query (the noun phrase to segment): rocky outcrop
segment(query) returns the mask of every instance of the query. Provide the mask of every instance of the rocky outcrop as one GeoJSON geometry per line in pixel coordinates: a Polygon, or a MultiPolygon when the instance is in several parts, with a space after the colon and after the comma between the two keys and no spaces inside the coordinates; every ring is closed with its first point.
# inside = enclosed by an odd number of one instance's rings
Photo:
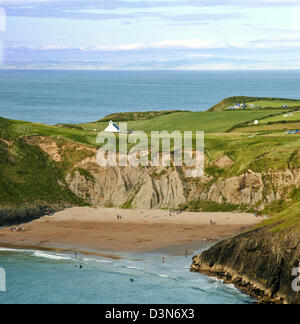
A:
{"type": "Polygon", "coordinates": [[[144,168],[122,167],[113,167],[101,168],[96,164],[96,160],[86,159],[84,163],[77,164],[91,174],[92,178],[87,177],[78,171],[67,175],[66,180],[70,188],[77,196],[86,200],[93,205],[111,207],[117,207],[124,206],[143,209],[166,208],[177,208],[186,201],[186,197],[184,193],[184,183],[177,171],[169,169],[164,172],[153,168],[151,170],[144,168]],[[160,177],[159,172],[163,172],[160,177]]]}
{"type": "Polygon", "coordinates": [[[292,189],[300,185],[300,169],[296,169],[292,170],[288,170],[269,173],[255,173],[249,170],[244,174],[226,179],[220,179],[205,190],[200,195],[200,200],[208,200],[220,203],[224,202],[235,205],[245,205],[256,210],[262,210],[276,200],[283,199],[289,194],[292,189]]]}
{"type": "Polygon", "coordinates": [[[300,230],[291,231],[291,230],[274,234],[269,227],[264,227],[221,242],[205,252],[193,258],[192,271],[200,272],[223,279],[227,283],[233,283],[238,288],[256,298],[263,303],[300,303],[300,293],[296,293],[292,288],[292,283],[296,278],[292,273],[294,268],[299,267],[300,259],[300,230]]]}
{"type": "Polygon", "coordinates": [[[71,207],[71,205],[38,205],[33,206],[29,206],[20,208],[0,208],[0,226],[6,226],[26,223],[39,218],[47,214],[48,213],[52,213],[63,210],[67,208],[71,207]]]}
{"type": "Polygon", "coordinates": [[[25,138],[25,139],[27,143],[32,145],[32,144],[36,145],[42,150],[48,154],[52,160],[56,162],[60,162],[61,161],[61,157],[59,148],[56,143],[53,139],[49,137],[39,136],[30,136],[25,138]]]}
{"type": "Polygon", "coordinates": [[[229,157],[225,156],[222,156],[216,160],[213,164],[214,165],[222,169],[225,168],[229,167],[235,164],[234,161],[232,161],[229,157]]]}

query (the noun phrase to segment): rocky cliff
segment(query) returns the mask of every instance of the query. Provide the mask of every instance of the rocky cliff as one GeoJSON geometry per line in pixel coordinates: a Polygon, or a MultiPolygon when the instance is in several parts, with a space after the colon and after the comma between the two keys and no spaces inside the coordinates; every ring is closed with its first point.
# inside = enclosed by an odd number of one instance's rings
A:
{"type": "Polygon", "coordinates": [[[200,255],[194,257],[192,268],[193,271],[202,272],[223,279],[228,283],[232,283],[240,289],[256,298],[263,303],[300,303],[300,293],[296,293],[292,288],[292,284],[296,277],[292,275],[292,270],[300,265],[300,230],[288,230],[278,233],[274,233],[269,225],[246,233],[231,239],[223,241],[200,255]]]}
{"type": "MultiPolygon", "coordinates": [[[[236,176],[222,176],[216,172],[212,174],[207,173],[199,179],[189,179],[184,176],[185,172],[183,168],[170,167],[166,168],[120,167],[112,167],[104,168],[99,166],[96,161],[96,149],[73,143],[58,145],[52,138],[36,136],[25,140],[31,145],[36,145],[49,156],[52,161],[58,165],[63,165],[65,176],[64,180],[71,191],[79,198],[92,205],[111,207],[127,207],[147,209],[156,208],[177,208],[193,201],[210,201],[220,205],[232,205],[255,211],[260,211],[275,201],[288,198],[294,188],[299,187],[300,181],[300,168],[288,168],[279,171],[255,172],[250,169],[236,176]]],[[[218,172],[234,166],[235,162],[225,156],[221,156],[216,161],[206,162],[206,166],[213,165],[218,172]]]]}

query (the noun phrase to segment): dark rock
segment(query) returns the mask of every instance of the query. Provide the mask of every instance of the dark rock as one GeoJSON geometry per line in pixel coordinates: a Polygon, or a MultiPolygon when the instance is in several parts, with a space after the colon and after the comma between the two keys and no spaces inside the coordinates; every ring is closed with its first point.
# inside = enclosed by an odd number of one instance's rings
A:
{"type": "Polygon", "coordinates": [[[262,303],[277,303],[300,304],[300,294],[293,291],[292,287],[292,283],[295,278],[292,275],[293,268],[298,267],[300,258],[300,230],[275,233],[268,227],[256,229],[233,238],[220,242],[207,251],[193,258],[192,271],[196,271],[220,278],[225,280],[226,283],[233,283],[238,288],[256,298],[262,303]]]}

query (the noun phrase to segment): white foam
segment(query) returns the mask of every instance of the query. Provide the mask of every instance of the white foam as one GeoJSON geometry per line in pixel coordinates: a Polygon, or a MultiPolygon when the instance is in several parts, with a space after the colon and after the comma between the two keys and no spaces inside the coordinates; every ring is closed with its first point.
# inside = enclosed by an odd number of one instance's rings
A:
{"type": "Polygon", "coordinates": [[[17,252],[21,253],[24,252],[28,252],[28,250],[17,249],[7,248],[0,247],[0,252],[17,252]]]}
{"type": "Polygon", "coordinates": [[[229,289],[237,290],[235,286],[233,285],[235,284],[226,284],[226,287],[231,288],[229,289]]]}
{"type": "Polygon", "coordinates": [[[44,258],[54,260],[72,260],[72,258],[65,255],[59,254],[46,253],[44,252],[43,252],[38,251],[34,252],[33,256],[41,258],[44,258]]]}
{"type": "Polygon", "coordinates": [[[91,262],[91,261],[95,262],[104,263],[112,263],[112,261],[107,260],[97,259],[83,258],[83,261],[87,262],[91,262]]]}
{"type": "Polygon", "coordinates": [[[127,266],[127,269],[131,269],[141,271],[143,271],[143,269],[137,267],[131,266],[127,266]]]}
{"type": "Polygon", "coordinates": [[[173,280],[177,280],[177,277],[175,277],[168,275],[162,274],[158,274],[159,277],[168,279],[173,280]]]}
{"type": "Polygon", "coordinates": [[[211,281],[218,283],[224,284],[224,280],[222,279],[221,279],[214,277],[209,277],[211,281]]]}

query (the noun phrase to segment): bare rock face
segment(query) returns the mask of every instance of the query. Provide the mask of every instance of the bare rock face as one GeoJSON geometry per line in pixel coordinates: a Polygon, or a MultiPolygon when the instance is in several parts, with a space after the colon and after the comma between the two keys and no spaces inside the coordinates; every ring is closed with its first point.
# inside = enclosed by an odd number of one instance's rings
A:
{"type": "MultiPolygon", "coordinates": [[[[25,139],[29,144],[36,145],[47,154],[54,161],[58,163],[63,161],[65,152],[72,152],[77,160],[67,174],[65,179],[71,191],[78,197],[84,199],[87,203],[97,206],[121,207],[122,206],[147,209],[162,208],[176,208],[190,201],[207,200],[220,204],[244,205],[255,210],[263,210],[266,206],[279,199],[284,199],[291,190],[300,185],[300,169],[285,170],[266,173],[256,173],[250,170],[241,175],[228,178],[203,174],[202,178],[194,179],[185,178],[183,168],[161,168],[124,167],[112,167],[104,168],[99,166],[96,161],[97,149],[71,142],[59,147],[52,138],[41,136],[30,136],[25,139]],[[88,153],[80,159],[82,152],[88,153]]],[[[227,156],[221,156],[213,164],[224,169],[231,166],[235,163],[227,156]]]]}
{"type": "Polygon", "coordinates": [[[219,203],[225,202],[230,204],[239,205],[243,204],[261,211],[266,206],[279,199],[283,199],[285,196],[291,189],[300,185],[300,172],[299,168],[294,170],[287,170],[279,172],[267,173],[255,173],[250,170],[242,175],[226,179],[221,179],[201,193],[201,199],[206,200],[210,200],[219,203]]]}
{"type": "Polygon", "coordinates": [[[32,144],[36,145],[43,151],[48,154],[51,159],[56,162],[60,162],[61,161],[61,157],[60,150],[55,141],[49,137],[41,136],[31,136],[26,138],[27,143],[32,145],[32,144]]]}
{"type": "Polygon", "coordinates": [[[159,179],[154,179],[147,175],[145,181],[136,197],[133,202],[133,207],[141,209],[145,208],[149,209],[166,208],[176,208],[185,203],[186,202],[186,198],[184,194],[183,183],[180,177],[176,171],[173,171],[166,176],[159,179]]]}
{"type": "Polygon", "coordinates": [[[262,175],[248,172],[240,176],[229,178],[230,179],[220,180],[211,186],[203,196],[203,198],[220,203],[224,201],[231,204],[237,205],[244,204],[252,206],[263,200],[263,193],[264,185],[262,179],[262,175]]]}
{"type": "Polygon", "coordinates": [[[209,200],[220,204],[225,203],[236,205],[245,205],[260,211],[276,200],[281,199],[295,187],[300,185],[300,170],[289,170],[264,174],[260,173],[255,173],[250,170],[241,175],[225,179],[221,178],[209,186],[209,182],[214,178],[205,175],[195,184],[192,180],[184,178],[184,173],[177,169],[165,168],[119,167],[112,167],[104,168],[97,165],[95,157],[89,157],[76,164],[73,168],[80,168],[86,170],[92,177],[87,177],[76,171],[68,174],[66,180],[71,190],[79,197],[84,199],[92,205],[118,207],[125,205],[129,207],[148,209],[161,208],[176,208],[190,200],[209,200]]]}
{"type": "Polygon", "coordinates": [[[86,170],[92,177],[87,177],[76,171],[67,175],[66,180],[71,190],[79,197],[94,205],[101,206],[119,207],[127,204],[128,207],[148,209],[163,208],[176,208],[190,200],[209,200],[220,204],[225,203],[236,205],[245,205],[260,211],[276,200],[281,199],[296,186],[300,185],[300,170],[287,171],[265,174],[255,173],[250,170],[244,174],[226,179],[221,179],[209,186],[209,182],[212,178],[204,175],[195,185],[191,180],[184,178],[178,169],[166,168],[118,167],[103,168],[98,166],[95,158],[91,157],[83,160],[75,165],[75,169],[80,168],[86,170]]]}
{"type": "Polygon", "coordinates": [[[274,235],[267,226],[221,242],[211,248],[203,253],[193,258],[192,271],[205,273],[223,279],[227,283],[233,283],[238,288],[256,298],[263,303],[277,303],[300,304],[300,294],[296,292],[292,289],[292,283],[296,279],[292,272],[295,267],[299,267],[300,257],[300,244],[299,240],[300,230],[282,232],[274,235]]]}
{"type": "Polygon", "coordinates": [[[231,160],[228,156],[224,155],[217,159],[214,163],[214,165],[222,169],[229,167],[235,164],[235,162],[231,160]]]}
{"type": "Polygon", "coordinates": [[[126,166],[128,167],[108,167],[106,168],[98,166],[95,158],[87,158],[76,165],[76,167],[88,171],[91,177],[87,177],[78,171],[68,174],[66,180],[71,190],[79,197],[84,199],[93,205],[102,206],[119,207],[124,206],[144,209],[161,208],[176,208],[185,202],[186,198],[184,194],[184,184],[176,170],[166,169],[147,168],[126,166]]]}

